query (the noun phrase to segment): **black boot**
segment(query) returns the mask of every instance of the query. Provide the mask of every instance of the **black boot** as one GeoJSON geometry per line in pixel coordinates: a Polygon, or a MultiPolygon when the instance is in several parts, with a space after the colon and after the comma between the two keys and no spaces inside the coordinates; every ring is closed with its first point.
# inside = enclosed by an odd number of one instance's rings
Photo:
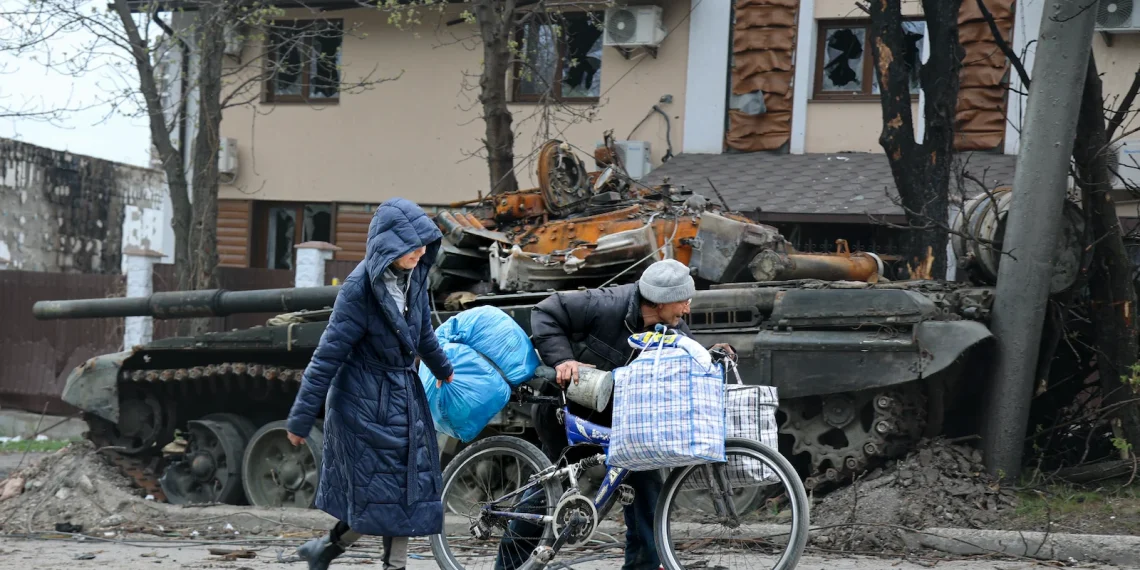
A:
{"type": "Polygon", "coordinates": [[[338,557],[345,552],[345,549],[332,541],[330,536],[325,536],[321,538],[311,540],[298,547],[297,553],[303,560],[308,561],[308,570],[327,570],[332,560],[338,557]]]}

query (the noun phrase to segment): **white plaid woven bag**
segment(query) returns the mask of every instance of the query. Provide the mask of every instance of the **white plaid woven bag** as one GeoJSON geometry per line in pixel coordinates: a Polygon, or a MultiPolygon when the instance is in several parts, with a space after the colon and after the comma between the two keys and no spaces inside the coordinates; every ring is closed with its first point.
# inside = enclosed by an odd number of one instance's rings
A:
{"type": "MultiPolygon", "coordinates": [[[[778,406],[778,394],[776,386],[744,385],[734,362],[727,362],[728,367],[734,373],[736,384],[726,384],[726,432],[728,437],[755,440],[774,450],[778,450],[778,428],[775,417],[778,406]]],[[[735,489],[759,486],[779,480],[776,473],[758,460],[733,454],[727,461],[727,472],[730,484],[735,489]]],[[[703,471],[694,471],[681,486],[685,490],[702,490],[710,488],[703,471]]]]}
{"type": "Polygon", "coordinates": [[[725,461],[725,388],[721,366],[713,362],[708,352],[697,342],[677,334],[641,333],[630,337],[630,345],[644,350],[629,366],[614,369],[614,408],[611,436],[607,459],[611,466],[640,471],[725,461]]]}

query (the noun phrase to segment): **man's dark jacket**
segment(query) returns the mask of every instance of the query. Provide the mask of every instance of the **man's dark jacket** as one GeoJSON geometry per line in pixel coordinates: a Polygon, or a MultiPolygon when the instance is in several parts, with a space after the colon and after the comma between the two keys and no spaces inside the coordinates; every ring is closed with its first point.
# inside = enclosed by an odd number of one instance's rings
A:
{"type": "MultiPolygon", "coordinates": [[[[552,367],[569,360],[575,360],[608,371],[627,365],[633,358],[636,350],[627,343],[630,335],[645,331],[641,310],[641,299],[636,283],[614,287],[554,294],[536,305],[531,317],[533,343],[544,363],[552,367]]],[[[538,406],[535,415],[535,423],[547,454],[556,457],[566,445],[566,437],[562,427],[556,422],[553,406],[538,406]]],[[[612,425],[612,402],[612,398],[605,411],[599,413],[570,402],[570,411],[584,419],[606,426],[612,425]]],[[[675,328],[677,332],[689,336],[691,332],[683,319],[675,328]]]]}

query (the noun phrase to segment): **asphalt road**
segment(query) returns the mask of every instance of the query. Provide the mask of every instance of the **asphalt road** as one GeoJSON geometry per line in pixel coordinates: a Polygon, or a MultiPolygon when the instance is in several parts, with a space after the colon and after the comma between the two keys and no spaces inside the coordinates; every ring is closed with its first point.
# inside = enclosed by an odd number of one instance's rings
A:
{"type": "MultiPolygon", "coordinates": [[[[78,570],[102,568],[137,570],[160,568],[211,568],[226,569],[287,568],[304,569],[303,563],[280,564],[277,559],[277,547],[257,547],[256,558],[227,561],[207,552],[208,546],[157,540],[143,544],[131,545],[120,543],[66,540],[32,540],[0,538],[0,570],[78,570]]],[[[807,556],[797,568],[805,570],[925,570],[931,568],[946,570],[984,569],[989,570],[1038,570],[1043,566],[1030,562],[984,559],[945,561],[922,560],[917,562],[876,558],[807,556]]],[[[620,560],[607,560],[574,565],[574,570],[607,570],[620,568],[620,560]]],[[[333,567],[346,568],[363,564],[381,568],[379,559],[343,558],[334,563],[333,567]]],[[[431,559],[410,559],[408,570],[426,570],[438,568],[431,559]]],[[[1079,567],[1106,570],[1117,567],[1088,565],[1079,567]]],[[[423,545],[412,544],[412,552],[423,551],[423,545]]],[[[285,547],[284,554],[289,555],[293,548],[285,547]]]]}

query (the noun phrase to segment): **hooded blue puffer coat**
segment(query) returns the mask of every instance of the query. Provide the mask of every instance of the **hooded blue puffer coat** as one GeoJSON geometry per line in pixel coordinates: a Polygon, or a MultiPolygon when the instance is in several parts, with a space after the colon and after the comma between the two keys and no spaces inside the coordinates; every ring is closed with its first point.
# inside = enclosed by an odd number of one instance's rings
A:
{"type": "Polygon", "coordinates": [[[346,279],[336,299],[330,321],[306,370],[286,427],[292,433],[307,437],[327,398],[322,466],[316,506],[362,534],[390,536],[423,536],[441,533],[443,517],[439,457],[435,429],[424,390],[413,366],[417,353],[437,378],[448,378],[453,371],[431,328],[427,275],[440,247],[442,234],[431,219],[415,204],[405,199],[392,199],[379,206],[370,225],[365,258],[346,279]],[[428,249],[410,277],[407,319],[400,314],[383,281],[382,273],[394,260],[422,246],[428,249]]]}

